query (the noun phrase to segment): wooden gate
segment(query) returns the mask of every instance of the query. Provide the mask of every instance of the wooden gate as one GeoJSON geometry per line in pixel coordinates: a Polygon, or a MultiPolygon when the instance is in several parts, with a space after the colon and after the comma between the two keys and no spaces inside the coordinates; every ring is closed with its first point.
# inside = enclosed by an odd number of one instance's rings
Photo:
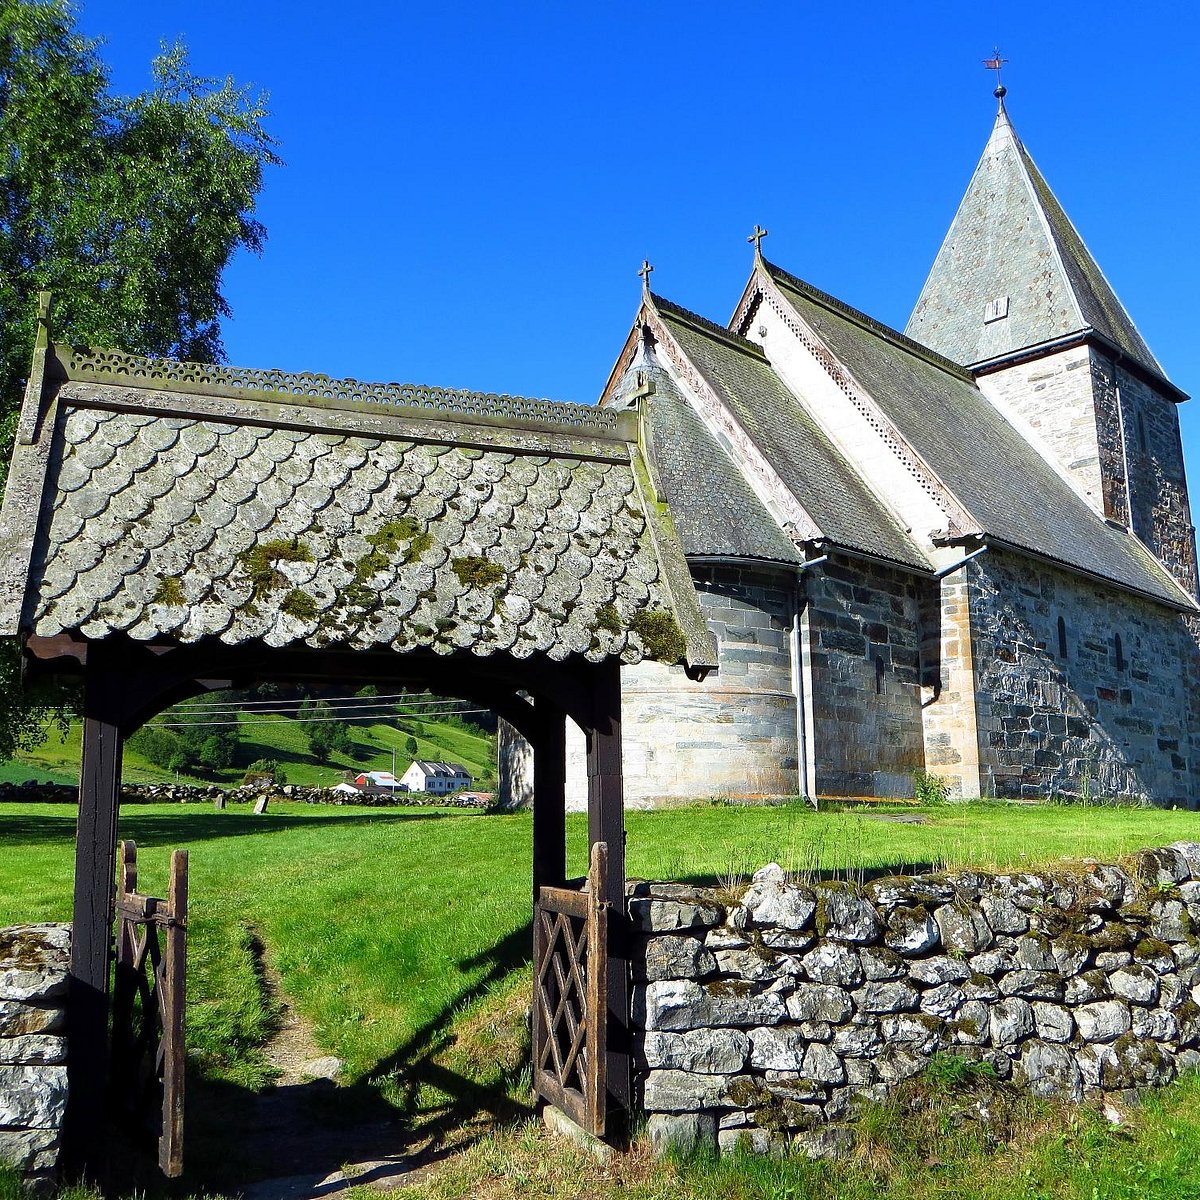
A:
{"type": "Polygon", "coordinates": [[[138,1134],[147,1132],[158,1141],[158,1163],[165,1176],[176,1177],[182,1173],[184,1094],[184,1035],[188,869],[187,851],[173,851],[167,900],[137,893],[137,850],[134,841],[120,842],[116,899],[117,949],[113,997],[112,1058],[111,1078],[116,1109],[138,1134]]]}
{"type": "Polygon", "coordinates": [[[605,1133],[606,1093],[608,902],[604,899],[607,873],[608,843],[596,842],[592,847],[588,877],[581,889],[541,887],[535,907],[534,1052],[534,1087],[537,1094],[555,1105],[588,1132],[600,1137],[605,1133]]]}

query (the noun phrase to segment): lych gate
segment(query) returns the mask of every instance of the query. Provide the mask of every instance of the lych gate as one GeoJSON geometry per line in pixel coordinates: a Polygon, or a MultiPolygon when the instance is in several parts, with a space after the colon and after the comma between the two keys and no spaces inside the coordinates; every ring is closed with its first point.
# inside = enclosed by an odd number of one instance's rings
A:
{"type": "Polygon", "coordinates": [[[649,656],[702,674],[717,662],[679,544],[642,445],[639,414],[512,398],[175,363],[51,343],[45,301],[0,524],[0,634],[21,636],[30,673],[74,671],[84,679],[84,730],[75,883],[69,1061],[71,1138],[82,1155],[105,1110],[113,884],[123,741],[146,720],[191,693],[267,680],[389,682],[477,700],[511,723],[534,746],[534,895],[546,887],[547,912],[589,909],[604,916],[588,925],[606,969],[586,979],[586,945],[567,915],[538,923],[544,999],[536,1075],[543,1098],[574,1108],[595,1131],[630,1102],[619,666],[649,656]],[[565,903],[564,773],[567,718],[587,735],[589,845],[608,848],[602,895],[565,903]],[[591,1052],[581,1021],[601,1038],[603,1064],[591,1052]],[[587,1096],[596,1078],[606,1078],[606,1095],[587,1096]]]}

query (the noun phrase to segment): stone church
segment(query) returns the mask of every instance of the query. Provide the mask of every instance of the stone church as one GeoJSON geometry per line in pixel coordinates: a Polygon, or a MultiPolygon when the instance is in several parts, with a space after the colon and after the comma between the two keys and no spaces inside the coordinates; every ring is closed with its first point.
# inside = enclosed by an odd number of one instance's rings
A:
{"type": "MultiPolygon", "coordinates": [[[[652,447],[652,487],[674,520],[719,650],[719,671],[703,682],[649,661],[623,672],[627,796],[634,805],[710,796],[907,796],[921,771],[943,778],[955,797],[1132,797],[1188,807],[1200,803],[1196,558],[1176,406],[1187,397],[1170,382],[1016,134],[998,88],[999,111],[984,151],[903,333],[889,328],[766,260],[757,238],[753,269],[728,325],[718,324],[646,289],[600,403],[639,411],[652,447]]],[[[510,765],[519,779],[519,748],[509,742],[510,765]]]]}

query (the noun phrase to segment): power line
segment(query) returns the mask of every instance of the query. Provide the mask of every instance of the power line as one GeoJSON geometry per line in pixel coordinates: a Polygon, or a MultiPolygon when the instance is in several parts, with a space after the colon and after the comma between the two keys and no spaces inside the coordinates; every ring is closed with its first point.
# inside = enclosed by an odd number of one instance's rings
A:
{"type": "MultiPolygon", "coordinates": [[[[330,703],[339,703],[345,701],[404,701],[411,698],[419,701],[423,698],[435,699],[433,693],[427,691],[418,693],[400,692],[371,697],[358,695],[323,698],[330,703]]],[[[236,706],[243,708],[279,704],[302,703],[313,698],[303,698],[299,700],[280,699],[270,700],[249,700],[237,702],[236,706]]],[[[206,708],[231,706],[232,702],[226,700],[220,701],[206,701],[194,700],[182,702],[172,707],[181,708],[206,708]]]]}
{"type": "MultiPolygon", "coordinates": [[[[231,720],[166,722],[151,721],[146,724],[146,728],[177,728],[246,727],[263,725],[304,724],[334,721],[383,723],[382,717],[375,715],[365,714],[357,716],[302,717],[297,719],[285,718],[276,720],[272,719],[261,719],[245,721],[231,720]]],[[[474,709],[456,710],[431,715],[438,716],[466,715],[480,713],[491,713],[489,709],[478,708],[474,709]]]]}

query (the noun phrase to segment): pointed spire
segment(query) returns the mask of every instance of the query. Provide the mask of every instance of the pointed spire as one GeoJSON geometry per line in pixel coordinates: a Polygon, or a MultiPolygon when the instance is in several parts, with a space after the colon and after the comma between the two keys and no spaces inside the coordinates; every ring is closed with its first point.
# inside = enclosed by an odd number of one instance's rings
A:
{"type": "MultiPolygon", "coordinates": [[[[1014,130],[1004,105],[1005,91],[1002,84],[995,91],[999,105],[989,140],[904,332],[959,364],[973,365],[1079,333],[1095,332],[1160,377],[1163,372],[1014,130]]],[[[985,64],[998,71],[999,56],[985,64]]]]}

